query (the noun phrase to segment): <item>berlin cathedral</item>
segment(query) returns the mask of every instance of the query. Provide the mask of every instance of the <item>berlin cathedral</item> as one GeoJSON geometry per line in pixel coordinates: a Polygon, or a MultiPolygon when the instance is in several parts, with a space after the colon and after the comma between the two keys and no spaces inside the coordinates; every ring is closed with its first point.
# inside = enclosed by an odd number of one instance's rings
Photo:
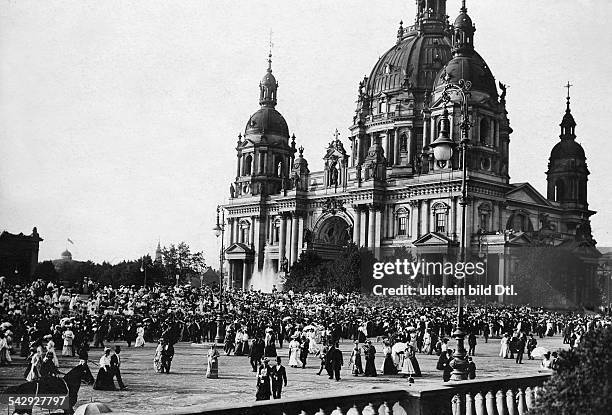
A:
{"type": "MultiPolygon", "coordinates": [[[[235,177],[230,186],[230,199],[224,206],[230,243],[224,251],[230,286],[270,291],[274,285],[282,290],[283,276],[304,250],[313,250],[325,259],[332,259],[350,242],[371,251],[378,260],[391,259],[398,248],[406,248],[417,258],[446,262],[455,256],[463,234],[467,251],[487,261],[487,284],[509,284],[515,265],[511,249],[543,242],[550,246],[597,252],[591,232],[587,190],[588,171],[584,149],[576,141],[576,123],[571,113],[569,91],[557,141],[551,151],[546,176],[548,192],[544,196],[528,183],[511,183],[508,163],[512,130],[506,109],[506,86],[496,81],[490,68],[474,47],[475,27],[464,3],[452,25],[447,14],[446,0],[417,0],[414,25],[400,25],[393,43],[375,64],[370,74],[358,83],[357,105],[351,122],[349,142],[342,142],[336,134],[323,155],[323,170],[311,171],[305,155],[277,107],[278,84],[269,57],[267,70],[260,83],[259,109],[248,118],[244,132],[238,135],[235,177]],[[435,160],[432,143],[442,135],[458,144],[462,139],[461,118],[468,112],[467,149],[465,158],[455,151],[447,161],[435,160]],[[470,83],[469,92],[460,103],[459,95],[444,99],[447,84],[470,83]],[[467,198],[462,198],[463,161],[465,160],[467,198]],[[465,221],[461,211],[465,202],[465,221]]],[[[597,292],[596,262],[586,260],[588,269],[582,281],[575,281],[566,302],[575,306],[592,301],[597,292]]],[[[448,285],[448,278],[441,278],[436,284],[448,285]]],[[[498,302],[509,300],[499,295],[498,302]]]]}

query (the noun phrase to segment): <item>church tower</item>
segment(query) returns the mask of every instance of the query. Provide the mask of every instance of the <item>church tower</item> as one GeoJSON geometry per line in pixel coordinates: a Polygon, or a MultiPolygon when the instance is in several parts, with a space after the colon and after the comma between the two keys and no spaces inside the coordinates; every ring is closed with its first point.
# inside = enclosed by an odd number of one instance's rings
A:
{"type": "Polygon", "coordinates": [[[581,145],[575,141],[576,137],[575,132],[576,123],[571,113],[569,89],[571,86],[568,82],[568,94],[566,98],[566,110],[560,125],[561,129],[560,140],[553,148],[550,155],[547,174],[547,198],[559,203],[561,207],[568,209],[588,209],[587,194],[587,183],[589,172],[587,167],[585,153],[581,145]]]}
{"type": "Polygon", "coordinates": [[[295,136],[289,146],[289,132],[287,124],[283,116],[276,110],[278,83],[272,72],[271,52],[268,58],[268,68],[259,85],[260,91],[259,103],[261,108],[249,118],[245,128],[244,135],[239,134],[236,148],[237,152],[236,179],[230,190],[230,197],[239,198],[279,194],[290,185],[290,173],[295,152],[295,136]]]}

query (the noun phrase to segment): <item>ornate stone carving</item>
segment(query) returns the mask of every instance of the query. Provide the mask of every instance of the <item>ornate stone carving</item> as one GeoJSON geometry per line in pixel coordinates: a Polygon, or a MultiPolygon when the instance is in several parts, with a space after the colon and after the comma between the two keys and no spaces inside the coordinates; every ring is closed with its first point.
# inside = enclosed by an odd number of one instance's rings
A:
{"type": "Polygon", "coordinates": [[[341,211],[343,212],[347,210],[342,206],[342,202],[340,200],[333,198],[327,198],[323,203],[323,213],[330,213],[334,215],[340,211],[341,211]]]}

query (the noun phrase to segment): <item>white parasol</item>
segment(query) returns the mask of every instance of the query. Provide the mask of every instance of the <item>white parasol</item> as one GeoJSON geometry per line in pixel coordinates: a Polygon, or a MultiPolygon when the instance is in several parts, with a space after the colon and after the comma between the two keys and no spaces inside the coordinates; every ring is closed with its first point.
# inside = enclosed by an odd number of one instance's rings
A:
{"type": "Polygon", "coordinates": [[[395,343],[392,347],[392,352],[398,354],[403,353],[405,350],[407,346],[407,343],[399,342],[397,343],[395,343]]]}
{"type": "Polygon", "coordinates": [[[545,354],[549,352],[548,349],[547,349],[543,347],[537,347],[531,352],[531,356],[536,357],[541,357],[545,354]]]}

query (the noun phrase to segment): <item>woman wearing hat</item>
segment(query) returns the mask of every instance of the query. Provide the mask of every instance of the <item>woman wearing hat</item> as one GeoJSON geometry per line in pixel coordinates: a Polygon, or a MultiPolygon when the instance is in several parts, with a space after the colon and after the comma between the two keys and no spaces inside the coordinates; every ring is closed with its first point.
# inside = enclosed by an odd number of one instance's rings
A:
{"type": "Polygon", "coordinates": [[[100,368],[97,375],[95,383],[93,389],[98,390],[116,390],[111,369],[111,355],[110,357],[111,349],[107,347],[104,349],[104,353],[100,359],[99,364],[100,368]]]}
{"type": "Polygon", "coordinates": [[[350,363],[352,367],[352,375],[357,376],[364,373],[363,368],[361,356],[361,349],[359,346],[359,341],[355,339],[354,346],[350,359],[350,363]]]}
{"type": "Polygon", "coordinates": [[[59,374],[59,371],[53,360],[53,352],[47,352],[45,357],[42,360],[40,371],[41,378],[56,376],[59,374]]]}
{"type": "Polygon", "coordinates": [[[302,364],[299,358],[300,348],[300,344],[297,339],[297,335],[295,334],[290,338],[292,339],[289,345],[289,349],[290,353],[289,358],[289,366],[295,368],[301,366],[302,364]]]}
{"type": "Polygon", "coordinates": [[[264,400],[270,400],[272,394],[271,391],[271,373],[272,369],[269,365],[269,359],[264,357],[263,362],[258,369],[257,378],[257,386],[256,399],[257,401],[264,400]]]}
{"type": "Polygon", "coordinates": [[[219,351],[216,348],[216,344],[212,342],[207,358],[207,365],[206,378],[218,379],[218,359],[220,355],[219,351]]]}
{"type": "Polygon", "coordinates": [[[26,376],[26,380],[30,382],[40,378],[40,371],[42,363],[43,353],[42,345],[35,348],[37,349],[31,348],[30,363],[28,372],[26,376]]]}

